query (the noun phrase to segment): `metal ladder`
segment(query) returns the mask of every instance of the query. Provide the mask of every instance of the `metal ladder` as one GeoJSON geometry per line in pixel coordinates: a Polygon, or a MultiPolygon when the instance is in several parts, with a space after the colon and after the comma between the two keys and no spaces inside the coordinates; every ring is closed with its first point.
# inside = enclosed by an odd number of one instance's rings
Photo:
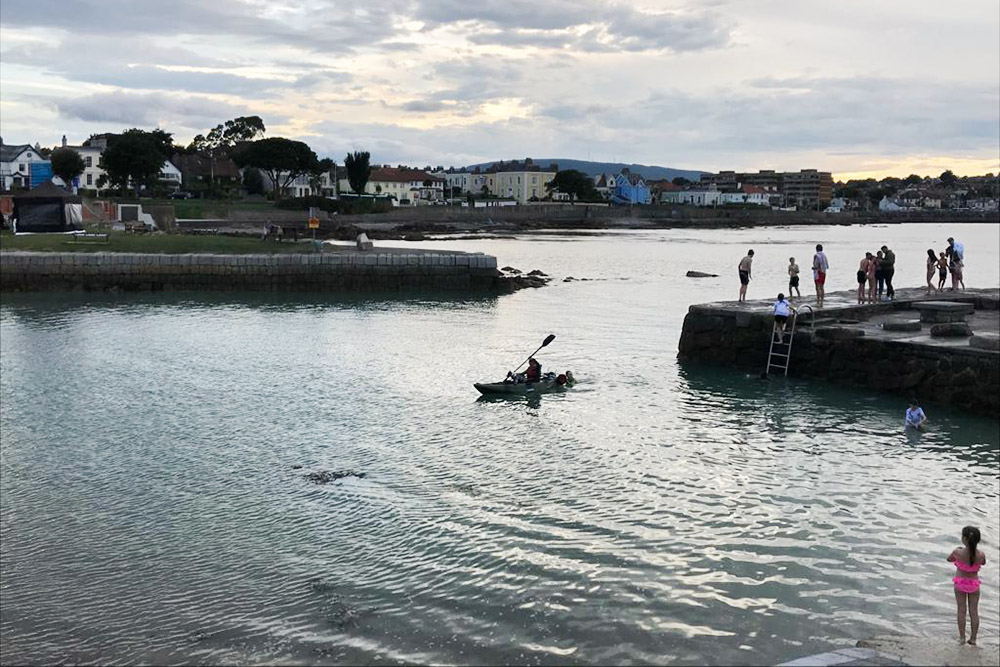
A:
{"type": "Polygon", "coordinates": [[[783,375],[787,376],[798,313],[803,309],[808,309],[811,317],[811,323],[815,323],[815,314],[810,305],[803,305],[793,312],[790,328],[781,337],[781,341],[777,342],[775,336],[777,332],[776,328],[772,328],[767,366],[765,374],[769,375],[772,368],[783,370],[783,375]]]}

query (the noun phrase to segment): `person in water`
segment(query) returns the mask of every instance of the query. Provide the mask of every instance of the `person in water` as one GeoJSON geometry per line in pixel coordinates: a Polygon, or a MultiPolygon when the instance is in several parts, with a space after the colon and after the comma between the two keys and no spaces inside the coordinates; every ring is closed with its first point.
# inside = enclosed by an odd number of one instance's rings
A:
{"type": "Polygon", "coordinates": [[[910,399],[909,407],[906,411],[905,416],[904,428],[908,428],[922,429],[922,425],[927,421],[927,417],[916,399],[910,399]]]}
{"type": "Polygon", "coordinates": [[[967,526],[962,529],[961,538],[963,546],[955,548],[946,560],[955,564],[958,573],[952,578],[957,606],[957,620],[960,643],[966,643],[965,622],[967,608],[971,623],[971,633],[968,641],[968,645],[976,645],[979,626],[978,604],[980,596],[980,580],[978,572],[986,562],[985,555],[977,546],[981,538],[980,530],[972,526],[967,526]]]}
{"type": "Polygon", "coordinates": [[[532,356],[528,361],[528,367],[525,376],[525,382],[536,382],[540,380],[542,376],[542,365],[532,356]]]}

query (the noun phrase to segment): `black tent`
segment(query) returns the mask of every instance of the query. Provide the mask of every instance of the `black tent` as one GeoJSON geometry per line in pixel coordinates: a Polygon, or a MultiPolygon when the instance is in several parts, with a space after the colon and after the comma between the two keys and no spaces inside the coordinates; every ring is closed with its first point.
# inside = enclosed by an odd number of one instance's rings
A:
{"type": "Polygon", "coordinates": [[[26,193],[13,197],[14,207],[13,216],[16,221],[16,231],[37,233],[44,232],[62,233],[83,230],[82,223],[74,221],[73,211],[67,211],[67,205],[80,205],[82,202],[79,196],[71,194],[50,181],[41,184],[26,193]]]}

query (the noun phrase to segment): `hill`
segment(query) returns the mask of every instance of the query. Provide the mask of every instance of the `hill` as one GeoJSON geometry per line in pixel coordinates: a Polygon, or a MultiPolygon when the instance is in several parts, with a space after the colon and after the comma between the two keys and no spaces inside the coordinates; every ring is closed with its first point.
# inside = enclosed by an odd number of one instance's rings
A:
{"type": "MultiPolygon", "coordinates": [[[[678,177],[682,177],[697,181],[704,172],[697,170],[686,170],[657,166],[608,162],[597,162],[564,158],[544,159],[533,159],[533,162],[543,168],[554,162],[558,164],[559,170],[575,169],[591,176],[595,176],[602,173],[612,173],[617,174],[623,168],[628,168],[631,172],[640,174],[647,180],[671,179],[678,177]]],[[[464,169],[472,169],[476,167],[485,168],[489,167],[493,162],[470,165],[464,169]]]]}

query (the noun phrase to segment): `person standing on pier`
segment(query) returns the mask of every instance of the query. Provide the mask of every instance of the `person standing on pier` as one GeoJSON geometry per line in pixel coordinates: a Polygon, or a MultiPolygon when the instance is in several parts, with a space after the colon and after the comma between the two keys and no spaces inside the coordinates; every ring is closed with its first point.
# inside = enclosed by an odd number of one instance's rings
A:
{"type": "Polygon", "coordinates": [[[865,257],[862,258],[857,273],[857,281],[858,285],[857,292],[857,304],[864,304],[866,300],[866,287],[868,283],[868,270],[871,259],[871,253],[866,253],[865,257]]]}
{"type": "Polygon", "coordinates": [[[883,245],[881,249],[883,253],[882,268],[886,286],[886,295],[888,299],[893,300],[895,292],[892,284],[892,280],[894,273],[895,255],[887,246],[883,245]]]}
{"type": "Polygon", "coordinates": [[[949,260],[949,267],[952,278],[952,290],[957,290],[960,283],[962,289],[965,289],[963,272],[964,266],[964,244],[955,241],[952,236],[947,239],[949,245],[945,252],[949,260]]]}
{"type": "Polygon", "coordinates": [[[823,245],[817,244],[812,266],[816,291],[818,307],[822,307],[825,294],[825,287],[826,277],[829,267],[828,259],[823,251],[823,245]]]}
{"type": "Polygon", "coordinates": [[[936,289],[933,283],[934,277],[937,271],[937,264],[938,260],[934,250],[932,249],[927,249],[928,258],[926,262],[927,266],[926,276],[927,290],[928,295],[936,289]]]}
{"type": "Polygon", "coordinates": [[[794,257],[790,257],[788,270],[789,278],[788,293],[789,291],[789,299],[793,298],[793,289],[799,298],[801,298],[801,293],[799,289],[799,275],[800,271],[799,267],[796,263],[794,257]]]}
{"type": "Polygon", "coordinates": [[[866,273],[868,284],[868,303],[875,303],[876,276],[877,262],[876,258],[870,252],[866,252],[866,258],[868,262],[866,273]]]}
{"type": "Polygon", "coordinates": [[[746,292],[748,284],[751,278],[751,269],[754,252],[751,248],[745,257],[739,263],[738,269],[741,286],[739,292],[739,302],[745,302],[746,292]]]}
{"type": "Polygon", "coordinates": [[[878,301],[881,302],[883,293],[885,280],[883,268],[883,253],[880,249],[876,254],[874,262],[875,268],[874,275],[877,286],[876,296],[878,301]]]}
{"type": "Polygon", "coordinates": [[[945,252],[940,252],[937,262],[939,280],[937,288],[938,292],[943,291],[948,275],[948,261],[945,252]]]}

